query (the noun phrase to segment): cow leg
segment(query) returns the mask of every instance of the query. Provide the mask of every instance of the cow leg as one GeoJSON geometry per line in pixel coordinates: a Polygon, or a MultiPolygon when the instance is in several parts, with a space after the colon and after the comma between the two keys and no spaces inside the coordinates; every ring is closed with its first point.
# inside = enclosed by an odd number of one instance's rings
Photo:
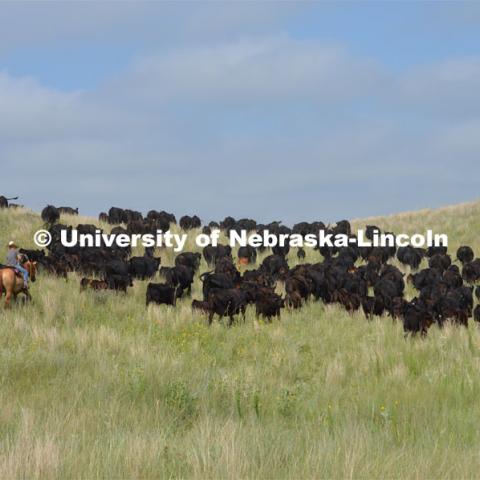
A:
{"type": "Polygon", "coordinates": [[[211,311],[210,310],[209,315],[208,322],[210,326],[212,324],[214,313],[215,312],[211,311]]]}

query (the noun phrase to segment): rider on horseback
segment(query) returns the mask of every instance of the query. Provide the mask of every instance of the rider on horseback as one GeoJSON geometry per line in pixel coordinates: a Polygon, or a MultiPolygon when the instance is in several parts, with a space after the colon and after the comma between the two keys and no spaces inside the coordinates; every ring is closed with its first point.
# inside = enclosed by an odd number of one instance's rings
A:
{"type": "Polygon", "coordinates": [[[16,245],[14,241],[10,241],[8,245],[8,251],[6,259],[7,266],[13,267],[22,273],[24,281],[24,288],[27,289],[28,287],[28,272],[20,263],[22,256],[19,252],[16,245]]]}

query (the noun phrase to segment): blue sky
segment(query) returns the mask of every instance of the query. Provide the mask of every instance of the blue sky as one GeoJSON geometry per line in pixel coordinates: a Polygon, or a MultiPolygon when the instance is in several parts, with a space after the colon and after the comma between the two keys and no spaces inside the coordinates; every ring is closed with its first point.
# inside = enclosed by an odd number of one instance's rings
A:
{"type": "Polygon", "coordinates": [[[0,158],[3,173],[0,184],[2,194],[19,194],[24,204],[39,209],[47,203],[78,206],[83,213],[95,214],[113,205],[148,210],[153,208],[200,215],[205,221],[230,215],[254,217],[263,221],[282,219],[288,223],[306,219],[326,221],[438,206],[478,198],[480,131],[480,2],[324,2],[320,3],[228,2],[97,2],[2,2],[0,13],[0,158]]]}

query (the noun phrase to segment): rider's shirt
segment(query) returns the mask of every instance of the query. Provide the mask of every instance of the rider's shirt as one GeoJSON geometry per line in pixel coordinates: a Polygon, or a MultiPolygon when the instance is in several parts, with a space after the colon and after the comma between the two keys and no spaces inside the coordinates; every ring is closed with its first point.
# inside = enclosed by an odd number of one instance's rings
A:
{"type": "Polygon", "coordinates": [[[7,255],[6,260],[6,264],[9,266],[16,266],[18,263],[17,256],[18,258],[18,250],[14,249],[9,249],[7,255]]]}

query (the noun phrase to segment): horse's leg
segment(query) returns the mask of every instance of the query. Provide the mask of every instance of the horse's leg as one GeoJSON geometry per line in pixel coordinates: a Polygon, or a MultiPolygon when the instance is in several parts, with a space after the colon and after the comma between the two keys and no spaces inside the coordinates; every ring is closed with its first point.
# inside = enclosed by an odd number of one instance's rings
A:
{"type": "Polygon", "coordinates": [[[22,291],[26,297],[28,301],[31,301],[32,299],[31,295],[28,289],[25,289],[22,291]]]}
{"type": "Polygon", "coordinates": [[[5,293],[5,309],[10,307],[11,298],[14,288],[14,278],[12,278],[12,273],[4,271],[0,272],[2,288],[0,292],[0,298],[3,294],[3,290],[5,293]]]}
{"type": "Polygon", "coordinates": [[[7,288],[6,289],[6,295],[5,304],[5,308],[9,308],[10,306],[10,302],[12,294],[12,290],[7,288]]]}

